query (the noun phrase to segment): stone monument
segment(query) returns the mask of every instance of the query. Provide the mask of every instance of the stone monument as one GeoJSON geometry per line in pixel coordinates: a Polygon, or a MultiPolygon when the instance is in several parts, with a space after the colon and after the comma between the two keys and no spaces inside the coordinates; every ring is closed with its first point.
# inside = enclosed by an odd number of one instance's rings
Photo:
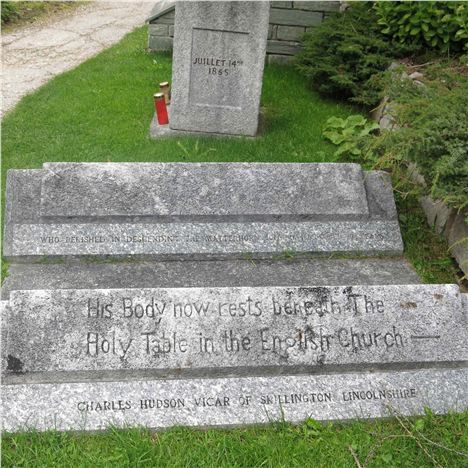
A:
{"type": "Polygon", "coordinates": [[[403,247],[390,182],[385,172],[365,172],[356,164],[200,163],[46,163],[42,170],[10,171],[7,182],[9,197],[7,201],[4,255],[11,260],[20,259],[25,260],[91,256],[131,257],[140,259],[215,258],[260,258],[277,256],[288,252],[292,254],[401,254],[403,247]]]}
{"type": "Polygon", "coordinates": [[[455,285],[424,285],[402,257],[403,249],[389,177],[378,171],[365,172],[357,164],[304,164],[46,163],[42,169],[8,171],[4,252],[12,264],[2,290],[2,368],[3,430],[16,431],[25,429],[100,430],[112,425],[163,428],[179,425],[204,427],[264,423],[274,420],[300,421],[308,417],[329,420],[421,414],[427,405],[437,414],[467,408],[467,296],[455,285]]]}
{"type": "Polygon", "coordinates": [[[174,32],[173,67],[172,80],[172,96],[169,108],[169,126],[159,126],[154,118],[150,131],[151,137],[177,135],[181,132],[198,132],[209,134],[256,136],[257,132],[261,91],[269,20],[269,1],[207,2],[177,2],[174,32]]]}

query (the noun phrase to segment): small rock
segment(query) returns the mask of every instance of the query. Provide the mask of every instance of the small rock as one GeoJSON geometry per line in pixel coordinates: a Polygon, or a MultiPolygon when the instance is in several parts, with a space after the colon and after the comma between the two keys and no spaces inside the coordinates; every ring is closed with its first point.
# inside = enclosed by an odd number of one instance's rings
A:
{"type": "Polygon", "coordinates": [[[395,124],[394,119],[389,115],[391,114],[386,114],[385,116],[384,114],[379,123],[381,130],[390,130],[394,128],[395,124]]]}
{"type": "Polygon", "coordinates": [[[421,73],[416,71],[410,74],[409,77],[410,78],[414,80],[419,80],[425,76],[421,73]]]}

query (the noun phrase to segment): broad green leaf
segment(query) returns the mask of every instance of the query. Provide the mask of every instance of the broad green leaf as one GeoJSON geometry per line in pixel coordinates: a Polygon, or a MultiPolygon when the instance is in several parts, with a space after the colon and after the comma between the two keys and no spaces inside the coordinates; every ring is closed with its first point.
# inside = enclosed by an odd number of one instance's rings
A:
{"type": "Polygon", "coordinates": [[[339,147],[337,151],[335,153],[336,156],[338,156],[342,154],[350,152],[354,147],[354,144],[350,142],[348,142],[339,147]]]}
{"type": "Polygon", "coordinates": [[[361,115],[357,114],[355,115],[350,116],[346,119],[346,123],[349,125],[357,126],[358,125],[365,125],[366,121],[366,119],[361,115]]]}
{"type": "Polygon", "coordinates": [[[326,127],[337,128],[344,128],[345,124],[345,120],[341,118],[335,117],[330,117],[326,122],[326,127]]]}
{"type": "Polygon", "coordinates": [[[336,132],[323,132],[323,136],[328,139],[334,144],[337,145],[341,144],[345,140],[344,136],[336,132]]]}
{"type": "Polygon", "coordinates": [[[347,137],[353,136],[354,135],[356,130],[355,129],[354,127],[348,127],[343,130],[343,135],[347,137]]]}

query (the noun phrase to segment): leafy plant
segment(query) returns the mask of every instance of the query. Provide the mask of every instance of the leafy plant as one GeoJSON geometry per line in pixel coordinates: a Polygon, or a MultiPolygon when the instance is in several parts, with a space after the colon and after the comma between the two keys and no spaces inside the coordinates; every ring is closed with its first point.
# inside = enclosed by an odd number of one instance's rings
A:
{"type": "Polygon", "coordinates": [[[435,65],[431,69],[425,70],[425,87],[417,86],[409,80],[396,80],[389,73],[387,91],[392,101],[392,116],[396,122],[396,128],[390,132],[384,132],[370,141],[366,154],[371,158],[375,158],[375,164],[383,168],[390,168],[393,172],[405,167],[410,163],[415,163],[427,182],[424,191],[434,199],[441,199],[453,208],[462,210],[468,207],[468,108],[466,98],[468,94],[468,78],[458,71],[458,65],[451,70],[449,66],[442,67],[435,65]]]}
{"type": "Polygon", "coordinates": [[[3,24],[7,23],[17,16],[17,9],[15,3],[16,2],[8,1],[2,1],[1,4],[1,24],[3,24]]]}
{"type": "Polygon", "coordinates": [[[392,2],[375,2],[374,6],[382,33],[388,35],[391,39],[403,44],[412,45],[422,49],[433,49],[441,51],[456,51],[468,50],[468,6],[462,2],[416,1],[392,2]]]}
{"type": "Polygon", "coordinates": [[[367,137],[375,130],[379,128],[378,123],[369,121],[360,115],[352,115],[345,119],[334,117],[328,119],[324,127],[323,136],[334,144],[338,146],[335,156],[346,154],[353,156],[362,156],[362,142],[367,137]]]}
{"type": "Polygon", "coordinates": [[[372,107],[378,104],[382,96],[383,84],[381,80],[381,75],[388,67],[395,56],[401,56],[409,53],[412,49],[403,44],[391,44],[380,31],[375,11],[369,3],[357,2],[342,14],[336,14],[326,19],[303,38],[303,51],[297,56],[297,65],[299,70],[310,79],[313,88],[323,95],[333,97],[337,97],[362,105],[372,107]]]}

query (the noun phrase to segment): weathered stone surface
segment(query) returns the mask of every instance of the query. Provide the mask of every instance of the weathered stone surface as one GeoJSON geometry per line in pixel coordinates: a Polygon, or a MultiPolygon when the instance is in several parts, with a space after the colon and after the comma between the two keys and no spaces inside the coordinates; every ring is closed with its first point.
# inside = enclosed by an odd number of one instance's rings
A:
{"type": "Polygon", "coordinates": [[[402,252],[402,243],[397,221],[373,221],[306,222],[259,222],[231,223],[227,222],[207,223],[132,223],[34,224],[14,225],[12,231],[12,245],[4,251],[7,258],[17,258],[85,256],[106,256],[167,259],[184,257],[199,258],[238,258],[248,256],[255,258],[267,258],[273,255],[288,253],[300,255],[307,253],[321,254],[342,253],[381,254],[395,255],[402,252]]]}
{"type": "Polygon", "coordinates": [[[294,1],[294,8],[305,10],[324,12],[335,12],[339,11],[340,7],[340,1],[294,1]]]}
{"type": "Polygon", "coordinates": [[[233,216],[240,217],[246,215],[306,215],[368,215],[368,209],[361,165],[348,164],[212,163],[45,163],[42,180],[41,199],[41,216],[53,217],[164,216],[233,216]]]}
{"type": "Polygon", "coordinates": [[[268,31],[268,39],[276,38],[277,25],[271,25],[270,23],[268,31]]]}
{"type": "Polygon", "coordinates": [[[159,0],[154,6],[151,11],[149,18],[147,20],[150,24],[162,17],[168,15],[168,13],[172,13],[168,16],[174,18],[173,12],[175,8],[176,2],[172,0],[159,0]]]}
{"type": "Polygon", "coordinates": [[[176,12],[174,52],[173,57],[172,113],[169,125],[172,129],[202,132],[255,136],[257,128],[264,61],[268,31],[269,2],[259,1],[257,2],[181,2],[177,4],[176,12]]]}
{"type": "Polygon", "coordinates": [[[165,24],[153,24],[149,26],[150,35],[159,36],[167,36],[169,32],[169,26],[165,24]]]}
{"type": "Polygon", "coordinates": [[[308,27],[320,24],[322,20],[322,13],[320,12],[293,10],[281,9],[272,7],[270,11],[270,22],[275,24],[284,25],[292,25],[308,27]]]}
{"type": "Polygon", "coordinates": [[[373,216],[378,216],[382,219],[397,219],[397,211],[393,196],[393,190],[389,174],[381,171],[370,171],[364,173],[365,184],[369,209],[373,216]]]}
{"type": "Polygon", "coordinates": [[[323,285],[360,284],[375,285],[420,283],[420,279],[406,260],[389,258],[371,259],[292,259],[270,260],[227,260],[151,262],[112,263],[44,264],[12,264],[9,268],[9,274],[2,287],[2,299],[9,299],[9,295],[12,290],[61,289],[108,289],[202,287],[281,286],[287,284],[291,286],[300,286],[306,284],[323,285]]]}
{"type": "Polygon", "coordinates": [[[424,77],[425,76],[421,73],[416,71],[409,75],[409,79],[410,78],[414,80],[418,80],[424,77]]]}
{"type": "Polygon", "coordinates": [[[396,372],[354,373],[325,375],[258,377],[182,380],[126,381],[77,383],[20,385],[7,385],[2,388],[3,412],[3,430],[17,431],[33,428],[40,430],[99,430],[114,426],[142,426],[154,429],[165,428],[176,425],[193,426],[223,426],[284,421],[298,422],[310,417],[319,420],[331,420],[386,417],[395,414],[408,416],[422,414],[427,406],[437,414],[465,410],[468,403],[468,381],[466,369],[424,369],[420,370],[396,372]]]}
{"type": "Polygon", "coordinates": [[[148,46],[151,50],[158,51],[167,51],[172,50],[173,44],[173,40],[171,37],[167,37],[150,35],[149,38],[148,46]]]}
{"type": "MultiPolygon", "coordinates": [[[[301,39],[305,32],[305,28],[296,26],[278,26],[277,31],[277,37],[279,40],[298,41],[301,39]]],[[[267,48],[268,51],[268,45],[267,48]]]]}
{"type": "Polygon", "coordinates": [[[291,1],[272,1],[271,3],[272,7],[279,8],[292,8],[293,6],[293,2],[291,1]]]}
{"type": "Polygon", "coordinates": [[[289,55],[291,56],[297,53],[301,49],[301,45],[297,42],[282,41],[270,40],[267,46],[267,54],[284,55],[289,55]]]}
{"type": "Polygon", "coordinates": [[[388,285],[384,286],[193,288],[103,290],[105,289],[12,291],[3,327],[4,343],[2,368],[5,379],[52,381],[59,379],[92,378],[107,372],[120,378],[122,372],[148,371],[157,376],[178,375],[192,371],[211,376],[221,371],[239,376],[243,369],[279,369],[283,370],[302,369],[318,372],[333,366],[356,366],[360,369],[373,368],[386,364],[396,367],[412,363],[457,362],[468,361],[468,339],[466,327],[466,315],[457,285],[388,285]]]}
{"type": "Polygon", "coordinates": [[[286,55],[268,54],[267,56],[267,60],[269,64],[273,64],[274,63],[276,64],[287,65],[291,64],[294,59],[294,57],[290,55],[286,55]]]}
{"type": "Polygon", "coordinates": [[[53,257],[94,255],[155,257],[160,258],[183,256],[204,257],[238,257],[246,254],[261,258],[289,251],[300,253],[362,252],[395,254],[402,251],[402,243],[388,175],[378,172],[362,173],[359,165],[317,164],[210,164],[111,163],[107,164],[46,164],[43,170],[8,171],[4,254],[9,259],[26,259],[45,255],[53,257]]]}
{"type": "Polygon", "coordinates": [[[467,214],[466,211],[456,215],[448,233],[447,234],[447,238],[452,256],[454,256],[462,271],[466,274],[468,274],[468,225],[466,221],[467,214]]]}
{"type": "Polygon", "coordinates": [[[175,12],[173,11],[169,11],[165,13],[160,15],[157,20],[158,23],[163,24],[170,24],[168,25],[174,24],[175,20],[175,12]]]}
{"type": "Polygon", "coordinates": [[[427,220],[429,225],[435,228],[436,232],[439,234],[443,233],[448,223],[450,224],[457,212],[453,209],[448,207],[442,200],[438,200],[434,201],[431,197],[427,196],[422,196],[419,200],[422,207],[426,215],[427,220]]]}

